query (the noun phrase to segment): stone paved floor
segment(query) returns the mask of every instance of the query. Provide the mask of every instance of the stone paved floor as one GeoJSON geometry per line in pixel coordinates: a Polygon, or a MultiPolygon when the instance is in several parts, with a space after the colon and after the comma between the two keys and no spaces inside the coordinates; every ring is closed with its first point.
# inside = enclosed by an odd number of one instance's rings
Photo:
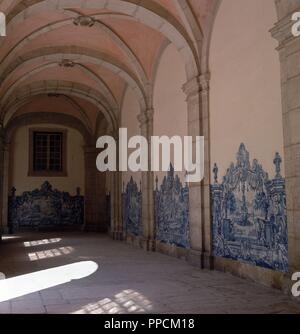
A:
{"type": "Polygon", "coordinates": [[[39,233],[6,238],[0,246],[0,271],[6,275],[6,279],[0,281],[0,313],[88,313],[92,314],[111,313],[231,313],[300,313],[300,304],[285,296],[281,292],[248,282],[230,275],[218,272],[200,271],[184,262],[158,253],[148,253],[119,242],[115,242],[107,237],[95,234],[63,233],[39,233]]]}

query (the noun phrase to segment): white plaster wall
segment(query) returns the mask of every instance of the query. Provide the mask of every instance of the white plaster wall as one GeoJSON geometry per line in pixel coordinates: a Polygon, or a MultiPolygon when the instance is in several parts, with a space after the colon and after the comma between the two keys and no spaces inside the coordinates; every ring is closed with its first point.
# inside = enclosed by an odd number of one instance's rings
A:
{"type": "MultiPolygon", "coordinates": [[[[140,113],[140,107],[136,95],[132,89],[129,86],[126,90],[123,100],[122,110],[121,117],[121,128],[127,128],[128,132],[128,141],[132,137],[137,135],[141,135],[140,125],[137,117],[140,113]]],[[[139,184],[141,179],[141,173],[136,171],[136,173],[128,171],[122,173],[122,178],[123,182],[126,186],[129,181],[131,177],[139,184]]],[[[128,155],[134,150],[128,150],[128,155]]]]}
{"type": "Polygon", "coordinates": [[[79,132],[70,128],[57,125],[46,124],[34,124],[36,125],[26,126],[18,128],[12,140],[12,148],[13,150],[11,159],[12,167],[11,165],[10,187],[14,186],[17,190],[17,195],[21,194],[25,191],[30,191],[40,187],[45,180],[49,181],[53,187],[61,191],[66,191],[75,196],[77,187],[81,187],[81,194],[84,194],[84,151],[83,153],[84,140],[79,132]],[[29,159],[29,128],[48,128],[63,129],[67,130],[67,169],[68,177],[28,177],[29,159]]]}
{"type": "MultiPolygon", "coordinates": [[[[177,49],[171,44],[170,44],[163,53],[157,70],[154,91],[154,136],[179,136],[183,138],[184,136],[188,135],[187,116],[187,107],[186,98],[182,88],[186,81],[186,76],[184,63],[177,49]]],[[[156,174],[159,179],[159,184],[161,184],[162,179],[166,173],[157,172],[156,174]]],[[[185,172],[178,173],[178,174],[183,182],[185,179],[185,172]]],[[[174,160],[172,157],[171,161],[173,164],[174,160]]]]}
{"type": "Polygon", "coordinates": [[[221,5],[215,23],[210,52],[211,90],[210,95],[211,160],[212,164],[216,162],[219,167],[219,180],[223,176],[231,161],[236,161],[235,157],[241,142],[244,142],[250,154],[251,159],[257,158],[272,178],[274,174],[273,160],[277,150],[283,158],[283,139],[281,101],[279,56],[275,49],[277,45],[275,40],[271,36],[269,32],[276,21],[274,0],[224,0],[221,5]]]}

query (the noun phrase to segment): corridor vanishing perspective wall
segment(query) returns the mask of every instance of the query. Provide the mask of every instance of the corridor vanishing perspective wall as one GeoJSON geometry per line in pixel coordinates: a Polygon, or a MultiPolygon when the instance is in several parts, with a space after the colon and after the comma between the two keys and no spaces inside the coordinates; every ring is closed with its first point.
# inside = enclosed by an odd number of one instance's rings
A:
{"type": "MultiPolygon", "coordinates": [[[[66,194],[75,197],[84,196],[84,229],[88,231],[108,232],[116,240],[124,240],[148,251],[160,251],[186,259],[189,263],[202,268],[222,270],[280,288],[287,286],[288,273],[299,270],[300,249],[299,152],[300,147],[299,124],[299,39],[290,35],[291,13],[300,10],[300,0],[155,0],[139,1],[123,0],[101,1],[61,0],[58,7],[53,0],[45,0],[42,5],[37,1],[15,1],[9,5],[0,3],[0,10],[8,16],[7,35],[1,44],[0,81],[1,130],[0,181],[2,188],[0,225],[4,232],[7,227],[8,197],[21,204],[16,215],[21,219],[24,211],[27,221],[31,208],[31,200],[45,202],[54,190],[54,202],[66,194]],[[99,172],[95,163],[102,149],[95,146],[100,136],[112,136],[119,145],[119,128],[127,128],[129,137],[143,135],[149,142],[152,136],[204,137],[204,181],[186,184],[186,170],[178,171],[172,153],[166,164],[170,171],[126,172],[99,172]],[[28,133],[31,128],[61,128],[68,138],[67,173],[28,173],[28,157],[33,155],[28,144],[28,133]]],[[[45,209],[34,205],[33,221],[45,209]]],[[[57,211],[50,205],[49,216],[56,221],[57,211]]],[[[121,161],[117,145],[117,162],[121,161]]],[[[128,156],[136,150],[130,148],[128,156]]]]}

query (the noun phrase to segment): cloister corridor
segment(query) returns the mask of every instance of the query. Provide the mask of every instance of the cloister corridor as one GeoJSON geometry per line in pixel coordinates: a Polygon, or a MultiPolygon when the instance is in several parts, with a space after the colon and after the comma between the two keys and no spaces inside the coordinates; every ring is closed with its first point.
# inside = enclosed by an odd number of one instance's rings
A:
{"type": "Polygon", "coordinates": [[[51,232],[14,235],[5,237],[0,247],[1,257],[0,266],[7,279],[0,281],[0,313],[69,314],[106,314],[165,313],[172,314],[193,313],[300,313],[300,304],[278,291],[221,272],[200,270],[191,266],[184,261],[156,253],[145,252],[124,243],[114,241],[105,236],[92,233],[57,233],[51,232]],[[65,282],[69,276],[76,279],[65,282]],[[32,284],[23,284],[27,280],[32,284]]]}

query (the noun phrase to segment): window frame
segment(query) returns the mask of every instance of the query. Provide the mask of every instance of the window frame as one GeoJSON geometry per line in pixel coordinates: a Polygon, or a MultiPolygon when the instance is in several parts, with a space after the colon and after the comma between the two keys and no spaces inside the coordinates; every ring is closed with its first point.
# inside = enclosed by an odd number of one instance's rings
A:
{"type": "Polygon", "coordinates": [[[29,163],[28,176],[33,177],[68,177],[67,170],[67,129],[51,128],[29,128],[29,163]],[[62,137],[62,171],[34,171],[34,134],[36,132],[49,134],[54,133],[61,133],[62,137]]]}

